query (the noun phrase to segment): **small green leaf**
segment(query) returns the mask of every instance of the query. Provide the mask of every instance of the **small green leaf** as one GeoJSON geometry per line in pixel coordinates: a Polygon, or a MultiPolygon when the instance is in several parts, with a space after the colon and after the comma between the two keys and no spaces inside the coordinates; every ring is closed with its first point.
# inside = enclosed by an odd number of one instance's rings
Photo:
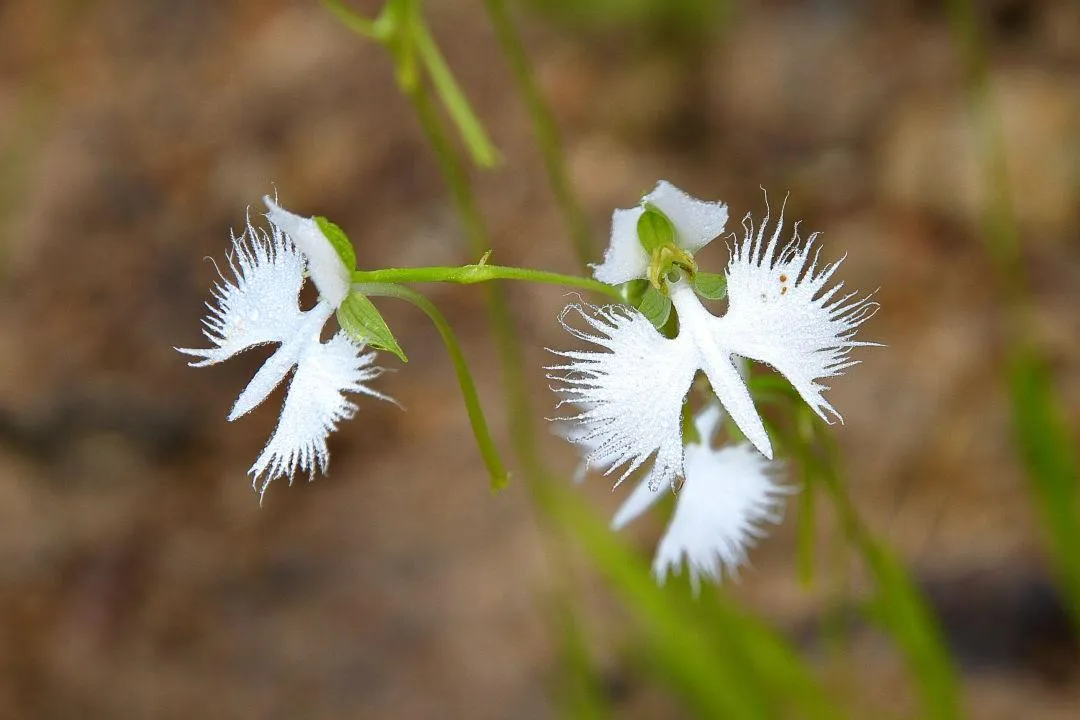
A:
{"type": "Polygon", "coordinates": [[[664,326],[668,319],[672,308],[672,302],[667,296],[658,291],[655,287],[649,286],[642,297],[638,308],[658,330],[664,326]]]}
{"type": "Polygon", "coordinates": [[[341,228],[323,216],[315,216],[314,220],[323,234],[330,242],[343,262],[350,272],[356,269],[356,254],[351,242],[341,228]]]}
{"type": "Polygon", "coordinates": [[[675,232],[671,221],[660,210],[647,205],[637,224],[637,230],[639,241],[648,253],[652,254],[655,250],[675,244],[675,232]]]}
{"type": "Polygon", "coordinates": [[[342,303],[337,312],[337,318],[339,323],[349,336],[374,348],[391,352],[407,363],[407,358],[379,312],[368,298],[359,292],[353,292],[342,303]]]}
{"type": "Polygon", "coordinates": [[[725,298],[727,294],[727,279],[725,274],[717,273],[699,272],[695,274],[694,283],[696,292],[702,297],[709,300],[719,300],[725,298]]]}

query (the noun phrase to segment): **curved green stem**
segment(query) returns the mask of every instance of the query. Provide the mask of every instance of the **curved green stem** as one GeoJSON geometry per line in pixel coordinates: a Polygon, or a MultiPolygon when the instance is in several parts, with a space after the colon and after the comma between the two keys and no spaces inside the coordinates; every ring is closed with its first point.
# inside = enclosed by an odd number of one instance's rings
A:
{"type": "Polygon", "coordinates": [[[577,288],[604,294],[622,302],[622,297],[617,287],[587,278],[531,269],[480,264],[453,267],[392,268],[367,271],[353,271],[352,282],[358,283],[445,282],[460,284],[472,284],[500,280],[515,280],[577,288]]]}
{"type": "Polygon", "coordinates": [[[437,307],[421,294],[404,287],[387,283],[365,283],[363,289],[365,295],[397,298],[409,302],[424,312],[436,327],[445,345],[454,367],[477,444],[492,480],[492,489],[500,489],[508,483],[509,477],[490,433],[469,368],[451,327],[437,307]]]}

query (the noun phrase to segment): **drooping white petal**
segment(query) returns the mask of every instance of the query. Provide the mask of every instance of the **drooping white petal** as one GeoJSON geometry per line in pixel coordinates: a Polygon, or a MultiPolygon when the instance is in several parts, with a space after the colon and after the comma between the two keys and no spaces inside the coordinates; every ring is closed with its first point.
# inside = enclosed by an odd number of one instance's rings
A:
{"type": "Polygon", "coordinates": [[[344,397],[345,392],[361,393],[388,400],[386,396],[372,390],[364,384],[380,374],[381,370],[373,365],[375,354],[362,352],[362,348],[353,343],[344,332],[339,332],[325,344],[318,342],[318,335],[302,344],[294,375],[287,393],[277,427],[263,451],[249,471],[255,484],[262,477],[261,493],[264,493],[270,481],[279,477],[291,477],[299,471],[312,475],[317,471],[325,473],[329,460],[327,438],[341,420],[352,418],[358,407],[344,397]]]}
{"type": "Polygon", "coordinates": [[[858,362],[849,358],[853,347],[877,345],[852,339],[859,325],[875,313],[878,305],[867,297],[858,298],[855,293],[841,294],[842,283],[824,288],[842,260],[819,269],[815,232],[803,245],[796,229],[790,242],[781,245],[782,215],[771,235],[765,237],[768,215],[755,232],[748,215],[744,221],[745,237],[733,250],[728,269],[728,312],[713,324],[717,341],[730,352],[769,364],[786,377],[809,405],[825,420],[841,417],[821,394],[827,389],[818,379],[835,376],[858,362]]]}
{"type": "Polygon", "coordinates": [[[616,306],[597,308],[570,305],[560,318],[567,330],[579,338],[607,350],[555,352],[569,362],[548,368],[555,373],[547,377],[559,384],[553,389],[567,402],[578,405],[579,413],[565,420],[581,427],[570,439],[584,448],[592,447],[586,462],[609,473],[617,468],[624,469],[618,483],[655,454],[655,460],[647,475],[647,483],[655,489],[668,484],[682,473],[683,451],[680,421],[682,404],[697,368],[694,347],[678,339],[670,340],[658,333],[645,316],[631,308],[616,306]],[[565,318],[569,312],[576,313],[596,334],[578,330],[567,324],[565,318]]]}
{"type": "Polygon", "coordinates": [[[772,449],[770,441],[747,386],[735,365],[729,348],[725,345],[726,339],[717,329],[718,319],[705,309],[688,283],[682,281],[671,286],[671,299],[678,315],[679,325],[679,337],[692,344],[696,351],[698,364],[704,371],[717,397],[740,429],[759,451],[768,458],[772,459],[772,449]]]}
{"type": "Polygon", "coordinates": [[[629,209],[616,209],[613,213],[610,240],[602,263],[594,266],[594,277],[599,281],[615,285],[634,279],[647,277],[649,258],[638,238],[637,225],[646,204],[651,204],[667,215],[675,230],[677,244],[691,253],[696,252],[722,233],[728,218],[727,206],[723,203],[702,201],[688,195],[670,183],[662,179],[651,192],[643,197],[640,206],[629,209]]]}
{"type": "Polygon", "coordinates": [[[281,341],[294,333],[303,320],[297,299],[303,282],[304,258],[281,233],[275,232],[269,236],[248,224],[241,237],[232,236],[233,251],[229,258],[229,265],[233,272],[234,280],[224,278],[212,288],[214,302],[206,304],[209,312],[204,319],[204,333],[214,347],[206,349],[176,348],[179,352],[203,359],[190,365],[203,366],[218,363],[254,346],[281,341]]]}
{"type": "Polygon", "coordinates": [[[286,234],[306,257],[308,270],[319,291],[320,296],[328,302],[336,309],[349,293],[353,268],[346,267],[334,247],[323,233],[314,219],[300,216],[283,209],[268,195],[262,198],[268,210],[267,217],[277,230],[286,234]]]}
{"type": "Polygon", "coordinates": [[[728,219],[728,208],[724,203],[704,201],[694,198],[668,182],[661,180],[652,192],[644,197],[642,202],[653,204],[665,214],[672,223],[676,231],[678,245],[691,253],[698,251],[722,233],[728,219]]]}
{"type": "Polygon", "coordinates": [[[692,584],[697,588],[701,576],[719,582],[725,574],[736,575],[738,568],[746,562],[747,552],[764,533],[761,523],[779,523],[784,497],[791,489],[777,483],[774,476],[776,464],[766,460],[746,443],[716,451],[700,444],[687,447],[685,479],[678,496],[674,513],[659,544],[653,564],[653,573],[662,583],[670,572],[678,572],[684,560],[689,569],[692,584]]]}

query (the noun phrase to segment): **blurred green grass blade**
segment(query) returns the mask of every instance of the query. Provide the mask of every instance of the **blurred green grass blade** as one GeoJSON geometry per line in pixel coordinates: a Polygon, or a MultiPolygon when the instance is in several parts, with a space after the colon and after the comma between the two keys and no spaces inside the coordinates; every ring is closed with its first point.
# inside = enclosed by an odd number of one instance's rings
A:
{"type": "Polygon", "coordinates": [[[877,594],[870,606],[871,615],[895,640],[905,656],[917,682],[922,699],[923,717],[935,720],[942,720],[962,717],[957,681],[954,669],[935,617],[904,566],[895,555],[883,545],[866,536],[860,546],[877,585],[877,594]]]}
{"type": "Polygon", "coordinates": [[[775,710],[794,710],[797,717],[812,717],[820,720],[845,716],[825,694],[819,683],[795,648],[758,619],[745,613],[720,589],[708,585],[702,592],[698,604],[717,643],[739,643],[736,649],[751,672],[778,705],[775,710]]]}
{"type": "Polygon", "coordinates": [[[797,570],[800,582],[805,586],[809,587],[813,582],[814,578],[815,524],[816,512],[816,486],[804,469],[802,486],[799,490],[798,501],[799,508],[797,516],[797,570]]]}
{"type": "Polygon", "coordinates": [[[616,535],[594,516],[582,500],[563,488],[552,488],[553,512],[579,541],[587,553],[625,603],[643,631],[655,666],[693,710],[707,717],[761,717],[764,711],[745,683],[736,681],[737,673],[718,654],[687,615],[677,612],[638,558],[620,543],[616,535]]]}
{"type": "Polygon", "coordinates": [[[640,558],[624,545],[570,489],[550,488],[551,510],[576,538],[628,608],[648,642],[647,652],[656,670],[695,714],[705,717],[774,717],[787,706],[799,708],[799,716],[826,718],[836,716],[810,672],[793,649],[761,623],[739,612],[731,601],[709,591],[708,598],[693,599],[685,581],[674,581],[674,587],[659,587],[640,558]]]}
{"type": "Polygon", "coordinates": [[[1049,544],[1050,552],[1059,580],[1063,587],[1076,625],[1080,628],[1080,521],[1078,517],[1078,486],[1080,471],[1062,409],[1055,398],[1052,380],[1042,359],[1033,351],[1021,348],[1014,351],[1009,368],[1009,389],[1015,430],[1030,486],[1049,544]]]}
{"type": "Polygon", "coordinates": [[[873,577],[877,593],[869,608],[873,619],[892,637],[904,656],[920,692],[923,712],[921,717],[942,720],[962,717],[962,705],[956,672],[936,618],[903,564],[887,546],[876,539],[864,526],[846,492],[837,469],[839,452],[827,426],[805,406],[800,413],[797,437],[785,439],[807,473],[807,482],[823,481],[847,535],[866,563],[873,577]],[[814,451],[818,446],[824,449],[824,458],[814,451]]]}
{"type": "Polygon", "coordinates": [[[602,720],[611,716],[601,678],[592,660],[579,619],[575,614],[568,597],[558,599],[555,611],[559,627],[560,685],[558,691],[560,716],[572,720],[602,720]]]}

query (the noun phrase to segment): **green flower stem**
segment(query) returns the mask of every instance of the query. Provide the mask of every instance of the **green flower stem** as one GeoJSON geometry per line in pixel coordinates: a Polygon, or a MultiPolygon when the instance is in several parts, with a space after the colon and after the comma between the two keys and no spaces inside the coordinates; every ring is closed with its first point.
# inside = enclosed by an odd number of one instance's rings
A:
{"type": "MultiPolygon", "coordinates": [[[[485,304],[503,373],[503,386],[506,399],[511,436],[516,453],[526,468],[530,468],[540,458],[534,439],[533,417],[524,374],[525,363],[503,288],[498,284],[485,284],[485,304]]],[[[435,111],[424,88],[420,87],[409,95],[418,119],[434,151],[442,174],[450,192],[455,208],[463,223],[471,250],[476,256],[481,256],[492,246],[477,202],[472,193],[469,178],[463,165],[443,130],[439,116],[435,111]]]]}
{"type": "Polygon", "coordinates": [[[508,475],[489,430],[472,376],[459,344],[450,326],[438,308],[421,294],[404,287],[387,283],[364,283],[362,291],[366,296],[391,297],[407,301],[423,311],[436,327],[445,345],[454,367],[472,428],[479,449],[492,480],[493,489],[504,487],[508,482],[508,475]]]}
{"type": "Polygon", "coordinates": [[[477,264],[453,267],[392,268],[368,271],[355,271],[352,276],[353,283],[445,282],[459,284],[473,284],[501,280],[515,280],[583,289],[603,294],[621,302],[622,298],[617,287],[587,278],[522,268],[477,264]]]}
{"type": "Polygon", "coordinates": [[[338,0],[322,0],[323,4],[349,29],[362,37],[379,42],[389,50],[395,62],[395,73],[399,85],[406,94],[413,94],[419,91],[419,78],[416,65],[416,56],[422,62],[434,88],[461,136],[474,162],[481,167],[491,168],[500,162],[500,155],[456,80],[421,14],[418,0],[389,0],[377,19],[373,21],[363,17],[338,0]]]}
{"type": "Polygon", "coordinates": [[[505,0],[485,0],[485,7],[504,53],[512,70],[515,81],[527,107],[548,176],[549,183],[558,205],[567,222],[579,262],[585,267],[593,258],[592,241],[586,216],[574,193],[564,161],[558,129],[552,112],[538,86],[530,63],[510,15],[505,0]]]}
{"type": "Polygon", "coordinates": [[[493,144],[456,81],[422,17],[417,17],[413,30],[413,41],[420,58],[427,70],[435,90],[457,128],[473,160],[481,167],[490,168],[499,163],[500,154],[493,144]]]}
{"type": "Polygon", "coordinates": [[[346,6],[338,0],[322,0],[324,6],[337,17],[340,22],[350,30],[363,37],[378,41],[382,40],[374,21],[364,18],[346,6]]]}

